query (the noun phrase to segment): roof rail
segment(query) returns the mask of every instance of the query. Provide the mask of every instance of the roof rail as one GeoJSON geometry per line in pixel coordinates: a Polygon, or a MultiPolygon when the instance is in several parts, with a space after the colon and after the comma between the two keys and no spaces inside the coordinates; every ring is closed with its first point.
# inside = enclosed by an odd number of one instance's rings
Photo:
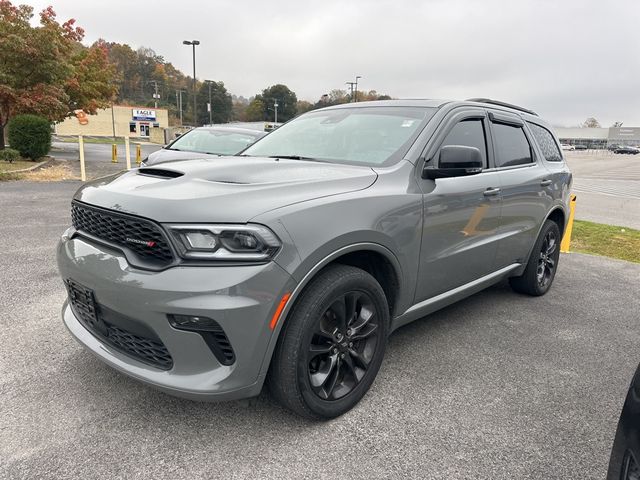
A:
{"type": "Polygon", "coordinates": [[[486,98],[472,98],[465,101],[469,101],[481,103],[485,103],[493,105],[505,107],[516,110],[521,111],[533,115],[538,116],[538,114],[531,110],[518,106],[504,102],[499,101],[486,98]]]}

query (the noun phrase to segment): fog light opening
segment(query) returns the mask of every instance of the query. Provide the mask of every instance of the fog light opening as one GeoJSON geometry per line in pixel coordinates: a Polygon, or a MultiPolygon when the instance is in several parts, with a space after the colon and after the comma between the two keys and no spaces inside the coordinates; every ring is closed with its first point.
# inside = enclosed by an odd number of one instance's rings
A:
{"type": "Polygon", "coordinates": [[[218,323],[214,320],[210,318],[201,316],[179,315],[168,315],[169,323],[175,328],[184,330],[205,331],[220,328],[218,323]]]}

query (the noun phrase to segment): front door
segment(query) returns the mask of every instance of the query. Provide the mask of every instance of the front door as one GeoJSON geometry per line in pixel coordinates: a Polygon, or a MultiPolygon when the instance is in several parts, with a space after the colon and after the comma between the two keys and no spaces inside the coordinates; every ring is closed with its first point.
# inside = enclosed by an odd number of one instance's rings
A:
{"type": "MultiPolygon", "coordinates": [[[[415,304],[470,282],[494,271],[494,263],[498,244],[501,209],[500,181],[498,172],[491,170],[474,175],[449,178],[420,179],[423,195],[423,213],[424,217],[418,281],[416,291],[415,304]]],[[[456,113],[444,124],[426,155],[426,165],[437,166],[440,148],[446,145],[460,145],[478,148],[482,154],[485,169],[492,166],[493,156],[488,130],[486,112],[482,109],[468,108],[456,113]]]]}
{"type": "Polygon", "coordinates": [[[141,123],[140,126],[140,136],[143,137],[149,137],[149,124],[145,124],[141,123]]]}

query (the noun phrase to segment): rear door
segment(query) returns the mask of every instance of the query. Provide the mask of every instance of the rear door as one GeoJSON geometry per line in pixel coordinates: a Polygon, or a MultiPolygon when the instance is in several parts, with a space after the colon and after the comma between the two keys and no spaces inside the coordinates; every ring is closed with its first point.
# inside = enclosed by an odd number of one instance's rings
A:
{"type": "Polygon", "coordinates": [[[511,113],[490,110],[489,115],[496,170],[500,177],[502,197],[502,212],[499,229],[501,238],[496,258],[496,269],[516,263],[525,262],[536,238],[539,229],[553,202],[550,192],[552,185],[550,174],[535,148],[532,136],[521,117],[511,113]]]}
{"type": "Polygon", "coordinates": [[[490,169],[493,163],[486,110],[478,108],[457,109],[442,125],[424,155],[426,166],[437,166],[440,149],[446,145],[460,145],[479,148],[484,160],[484,171],[480,174],[450,178],[418,179],[423,192],[423,227],[418,279],[415,299],[417,303],[465,284],[492,272],[498,243],[497,231],[500,217],[500,194],[499,173],[490,169]]]}

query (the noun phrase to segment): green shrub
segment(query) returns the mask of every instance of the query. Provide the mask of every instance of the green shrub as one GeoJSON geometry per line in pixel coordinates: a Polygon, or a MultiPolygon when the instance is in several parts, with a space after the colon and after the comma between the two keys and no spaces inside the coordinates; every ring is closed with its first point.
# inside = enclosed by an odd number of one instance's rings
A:
{"type": "Polygon", "coordinates": [[[2,150],[0,150],[0,161],[6,161],[10,163],[20,160],[21,158],[20,152],[14,149],[10,148],[6,148],[2,150]]]}
{"type": "Polygon", "coordinates": [[[10,120],[8,127],[8,138],[11,148],[17,150],[22,157],[35,160],[47,154],[51,147],[51,131],[50,122],[46,119],[42,117],[34,115],[18,115],[10,120]]]}

